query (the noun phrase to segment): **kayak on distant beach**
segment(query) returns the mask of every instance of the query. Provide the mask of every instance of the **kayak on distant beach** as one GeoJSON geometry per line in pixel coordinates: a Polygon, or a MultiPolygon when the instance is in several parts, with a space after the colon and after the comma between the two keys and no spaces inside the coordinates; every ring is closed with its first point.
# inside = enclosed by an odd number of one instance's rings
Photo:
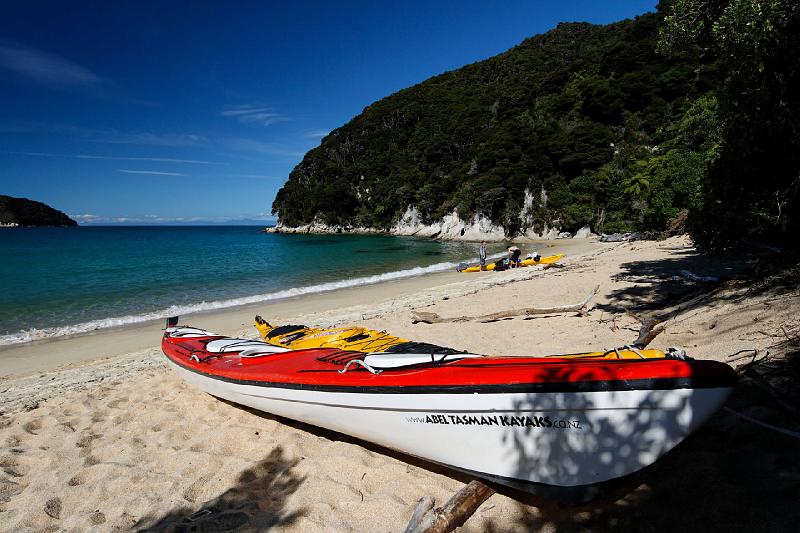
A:
{"type": "MultiPolygon", "coordinates": [[[[526,258],[519,263],[520,267],[536,266],[541,265],[546,265],[554,263],[565,257],[565,254],[558,254],[544,257],[537,255],[526,258]]],[[[479,265],[468,266],[465,264],[461,264],[457,270],[461,272],[480,272],[481,270],[479,265]]],[[[487,264],[484,270],[489,271],[499,270],[502,268],[498,268],[498,263],[506,260],[500,260],[500,261],[487,264]]]]}
{"type": "Polygon", "coordinates": [[[221,336],[201,329],[170,326],[164,331],[162,349],[173,369],[183,380],[214,396],[263,411],[343,433],[496,482],[561,499],[584,500],[597,496],[609,483],[644,468],[669,451],[716,412],[727,399],[736,381],[736,373],[725,363],[665,357],[658,359],[573,359],[558,357],[490,357],[453,351],[437,354],[372,354],[335,348],[320,348],[291,351],[262,341],[221,336]]]}

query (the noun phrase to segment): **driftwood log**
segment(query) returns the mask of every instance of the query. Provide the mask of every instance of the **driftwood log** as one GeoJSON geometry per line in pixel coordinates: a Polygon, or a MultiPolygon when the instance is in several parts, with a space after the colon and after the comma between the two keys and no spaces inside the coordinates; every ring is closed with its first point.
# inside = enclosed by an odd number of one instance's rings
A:
{"type": "Polygon", "coordinates": [[[404,533],[447,533],[463,525],[468,518],[475,512],[480,505],[495,493],[494,489],[479,481],[473,480],[458,492],[441,508],[434,508],[434,501],[432,497],[426,496],[420,499],[417,506],[404,533]]]}
{"type": "Polygon", "coordinates": [[[486,315],[472,317],[468,316],[454,317],[441,317],[437,314],[432,312],[418,311],[412,311],[412,322],[416,323],[420,322],[432,324],[437,323],[462,322],[470,321],[483,322],[491,322],[511,317],[520,316],[530,316],[540,314],[567,313],[568,312],[584,312],[589,302],[599,290],[599,284],[580,302],[576,304],[544,308],[526,308],[503,311],[486,315]]]}
{"type": "Polygon", "coordinates": [[[663,332],[666,328],[660,322],[654,319],[649,318],[641,320],[640,319],[641,325],[638,338],[631,344],[641,349],[643,349],[654,340],[656,336],[663,332]]]}

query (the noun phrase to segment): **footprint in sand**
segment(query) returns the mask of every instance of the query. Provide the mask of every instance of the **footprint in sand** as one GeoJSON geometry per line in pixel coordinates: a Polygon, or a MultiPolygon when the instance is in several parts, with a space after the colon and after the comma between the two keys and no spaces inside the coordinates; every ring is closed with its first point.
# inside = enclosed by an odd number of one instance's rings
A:
{"type": "Polygon", "coordinates": [[[47,500],[43,509],[46,514],[55,519],[59,519],[61,514],[62,508],[62,503],[59,497],[55,497],[47,500]]]}
{"type": "Polygon", "coordinates": [[[94,456],[90,455],[87,455],[84,461],[84,465],[88,467],[96,465],[101,463],[102,461],[98,458],[94,456]]]}
{"type": "Polygon", "coordinates": [[[66,432],[74,432],[78,431],[76,429],[77,421],[68,421],[61,423],[59,427],[66,432]]]}
{"type": "Polygon", "coordinates": [[[40,419],[35,419],[28,422],[22,427],[26,432],[32,435],[38,435],[38,431],[42,428],[42,423],[40,419]]]}
{"type": "Polygon", "coordinates": [[[17,495],[23,492],[28,484],[24,484],[3,476],[4,477],[0,477],[0,504],[8,503],[12,497],[17,495]]]}
{"type": "Polygon", "coordinates": [[[3,429],[12,425],[15,419],[13,417],[2,415],[0,415],[0,429],[3,429]]]}
{"type": "Polygon", "coordinates": [[[0,469],[6,474],[12,478],[22,478],[29,472],[29,468],[20,462],[18,458],[9,456],[0,457],[0,469]]]}
{"type": "Polygon", "coordinates": [[[119,408],[121,404],[128,403],[130,397],[126,396],[125,397],[119,398],[112,401],[107,404],[107,407],[113,409],[119,408]]]}
{"type": "Polygon", "coordinates": [[[89,435],[84,435],[77,441],[75,445],[76,447],[85,449],[87,454],[91,445],[92,441],[100,438],[100,436],[92,433],[88,434],[89,435]]]}
{"type": "MultiPolygon", "coordinates": [[[[27,475],[31,469],[25,464],[27,461],[24,448],[10,448],[12,455],[5,455],[0,458],[0,504],[8,503],[12,497],[18,495],[26,489],[29,483],[27,475]]],[[[18,446],[21,442],[18,437],[13,436],[6,440],[18,446]]]]}
{"type": "Polygon", "coordinates": [[[183,496],[184,499],[189,502],[196,502],[198,498],[207,487],[209,481],[213,478],[214,474],[208,474],[203,476],[202,476],[195,481],[184,491],[183,496]]]}
{"type": "Polygon", "coordinates": [[[114,425],[119,425],[130,421],[134,418],[133,417],[130,413],[126,413],[122,415],[115,416],[112,421],[114,425]]]}

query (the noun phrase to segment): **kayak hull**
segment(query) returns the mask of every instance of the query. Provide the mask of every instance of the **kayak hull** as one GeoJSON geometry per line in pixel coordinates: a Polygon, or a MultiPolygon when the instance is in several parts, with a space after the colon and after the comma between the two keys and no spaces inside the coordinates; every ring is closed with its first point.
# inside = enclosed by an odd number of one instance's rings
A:
{"type": "MultiPolygon", "coordinates": [[[[617,379],[610,381],[542,381],[539,377],[505,384],[473,378],[458,378],[458,374],[494,373],[486,369],[487,359],[508,366],[510,358],[488,358],[450,363],[450,373],[439,367],[428,371],[442,375],[426,380],[426,368],[406,369],[374,375],[361,368],[341,373],[329,370],[275,382],[275,373],[253,370],[259,363],[236,361],[234,353],[226,363],[188,360],[165,344],[165,352],[174,371],[187,382],[212,395],[265,412],[333,430],[459,470],[535,492],[548,487],[551,495],[568,494],[570,499],[584,499],[604,483],[633,473],[656,461],[712,415],[724,402],[732,390],[732,376],[722,369],[702,370],[699,381],[679,368],[684,362],[662,360],[565,362],[545,371],[563,373],[563,368],[584,366],[587,370],[575,369],[579,373],[608,372],[608,366],[678,364],[668,372],[669,378],[617,379]],[[249,368],[235,371],[236,366],[249,368]]],[[[323,359],[343,353],[335,350],[307,350],[267,356],[294,364],[305,358],[323,359]]],[[[616,368],[609,375],[618,376],[616,368]]]]}

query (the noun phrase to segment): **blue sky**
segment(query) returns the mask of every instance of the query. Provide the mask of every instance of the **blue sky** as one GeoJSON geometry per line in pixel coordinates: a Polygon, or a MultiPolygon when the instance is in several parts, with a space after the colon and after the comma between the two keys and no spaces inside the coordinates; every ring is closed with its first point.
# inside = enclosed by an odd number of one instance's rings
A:
{"type": "Polygon", "coordinates": [[[656,1],[546,1],[264,2],[79,2],[31,0],[4,4],[0,23],[0,194],[32,198],[60,209],[82,223],[195,223],[268,219],[274,195],[306,151],[318,145],[324,134],[346,122],[374,101],[430,77],[497,54],[564,21],[612,22],[654,10],[656,1]]]}

